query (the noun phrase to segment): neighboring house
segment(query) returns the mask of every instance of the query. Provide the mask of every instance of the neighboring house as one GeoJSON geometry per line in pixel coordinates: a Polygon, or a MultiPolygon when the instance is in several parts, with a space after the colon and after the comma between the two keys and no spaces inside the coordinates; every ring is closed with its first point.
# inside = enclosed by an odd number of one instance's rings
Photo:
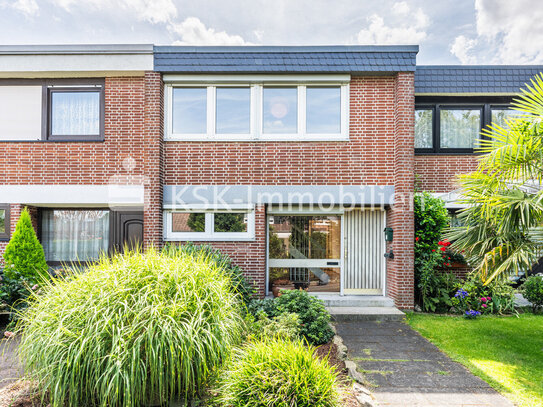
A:
{"type": "Polygon", "coordinates": [[[154,47],[146,45],[114,46],[0,46],[0,159],[4,175],[0,186],[0,253],[8,240],[23,206],[29,206],[48,261],[53,265],[65,261],[96,258],[102,251],[122,250],[124,244],[140,241],[146,246],[188,242],[209,243],[230,255],[264,296],[280,288],[303,287],[316,294],[388,296],[401,308],[413,308],[413,217],[412,198],[417,174],[420,188],[444,195],[451,210],[455,209],[453,175],[475,169],[473,142],[489,119],[504,116],[511,97],[540,68],[529,67],[416,67],[417,46],[257,47],[154,47]]]}
{"type": "Polygon", "coordinates": [[[77,259],[96,258],[101,251],[107,251],[123,245],[125,241],[136,239],[160,243],[159,223],[161,190],[159,164],[155,158],[161,149],[161,110],[160,74],[153,72],[153,45],[68,45],[63,46],[0,46],[0,160],[2,171],[0,182],[0,215],[7,219],[0,231],[0,254],[5,247],[23,206],[29,207],[48,262],[53,265],[77,259]],[[144,189],[151,203],[145,212],[144,189]],[[156,227],[143,231],[143,224],[152,225],[156,227]]]}

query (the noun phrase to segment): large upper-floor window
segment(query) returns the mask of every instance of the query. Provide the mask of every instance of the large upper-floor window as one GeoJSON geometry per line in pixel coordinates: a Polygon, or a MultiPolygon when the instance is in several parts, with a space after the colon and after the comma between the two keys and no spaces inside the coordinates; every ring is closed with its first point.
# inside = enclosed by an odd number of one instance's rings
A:
{"type": "Polygon", "coordinates": [[[515,112],[509,108],[510,98],[501,97],[497,98],[444,98],[440,99],[436,97],[418,97],[415,112],[415,148],[417,153],[439,153],[446,154],[473,153],[476,148],[481,137],[481,130],[493,123],[504,126],[507,120],[513,117],[515,112]]]}
{"type": "Polygon", "coordinates": [[[166,88],[166,140],[273,140],[296,141],[348,139],[348,83],[342,83],[291,83],[223,83],[204,85],[200,83],[169,83],[166,88]]]}
{"type": "Polygon", "coordinates": [[[99,79],[54,79],[47,80],[37,79],[35,80],[0,80],[0,141],[101,141],[104,137],[104,81],[99,79]]]}

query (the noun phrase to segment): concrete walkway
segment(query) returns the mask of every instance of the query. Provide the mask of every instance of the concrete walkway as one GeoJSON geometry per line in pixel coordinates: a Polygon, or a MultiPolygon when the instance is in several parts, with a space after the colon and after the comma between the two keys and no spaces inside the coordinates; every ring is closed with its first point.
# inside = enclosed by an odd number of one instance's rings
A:
{"type": "Polygon", "coordinates": [[[358,322],[340,322],[336,324],[338,335],[340,335],[348,349],[348,358],[356,362],[360,371],[365,374],[379,406],[415,407],[442,406],[477,406],[510,407],[515,405],[495,391],[485,382],[472,374],[461,365],[452,360],[403,322],[381,322],[362,321],[358,322]]]}
{"type": "Polygon", "coordinates": [[[0,389],[16,381],[22,376],[21,368],[18,363],[17,357],[15,353],[18,342],[18,340],[12,341],[8,341],[4,339],[0,339],[0,389]]]}

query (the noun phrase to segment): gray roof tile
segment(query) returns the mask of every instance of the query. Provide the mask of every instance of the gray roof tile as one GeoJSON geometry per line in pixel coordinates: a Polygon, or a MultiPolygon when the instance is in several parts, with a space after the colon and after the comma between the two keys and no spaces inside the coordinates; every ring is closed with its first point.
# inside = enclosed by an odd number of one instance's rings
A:
{"type": "Polygon", "coordinates": [[[526,65],[522,66],[417,66],[415,74],[415,93],[420,94],[489,93],[501,93],[505,94],[516,93],[537,74],[543,72],[543,65],[526,65]]]}
{"type": "Polygon", "coordinates": [[[158,46],[154,50],[154,66],[156,71],[176,73],[191,72],[213,73],[228,72],[250,73],[283,72],[287,73],[306,72],[324,73],[328,72],[341,73],[384,72],[414,71],[416,62],[417,46],[354,46],[300,47],[210,47],[158,46]]]}

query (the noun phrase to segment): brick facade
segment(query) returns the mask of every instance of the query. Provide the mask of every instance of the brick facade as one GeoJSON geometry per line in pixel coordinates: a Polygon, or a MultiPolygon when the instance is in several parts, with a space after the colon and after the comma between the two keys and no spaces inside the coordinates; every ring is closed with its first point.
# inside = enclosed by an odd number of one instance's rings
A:
{"type": "MultiPolygon", "coordinates": [[[[390,222],[395,229],[394,246],[395,259],[388,262],[388,293],[400,308],[413,308],[413,214],[411,204],[413,187],[414,147],[414,74],[408,73],[391,76],[354,77],[350,84],[350,141],[326,142],[194,142],[166,141],[164,149],[164,179],[166,185],[372,185],[393,185],[404,203],[400,200],[389,213],[390,222]]],[[[256,226],[256,242],[212,243],[216,247],[231,254],[248,275],[258,283],[259,292],[263,293],[265,284],[266,228],[264,210],[258,209],[256,226]]]]}
{"type": "Polygon", "coordinates": [[[476,156],[470,155],[419,155],[415,157],[415,166],[416,184],[421,190],[440,193],[450,192],[456,189],[455,182],[455,176],[457,175],[471,172],[476,170],[477,164],[477,160],[476,156]]]}

